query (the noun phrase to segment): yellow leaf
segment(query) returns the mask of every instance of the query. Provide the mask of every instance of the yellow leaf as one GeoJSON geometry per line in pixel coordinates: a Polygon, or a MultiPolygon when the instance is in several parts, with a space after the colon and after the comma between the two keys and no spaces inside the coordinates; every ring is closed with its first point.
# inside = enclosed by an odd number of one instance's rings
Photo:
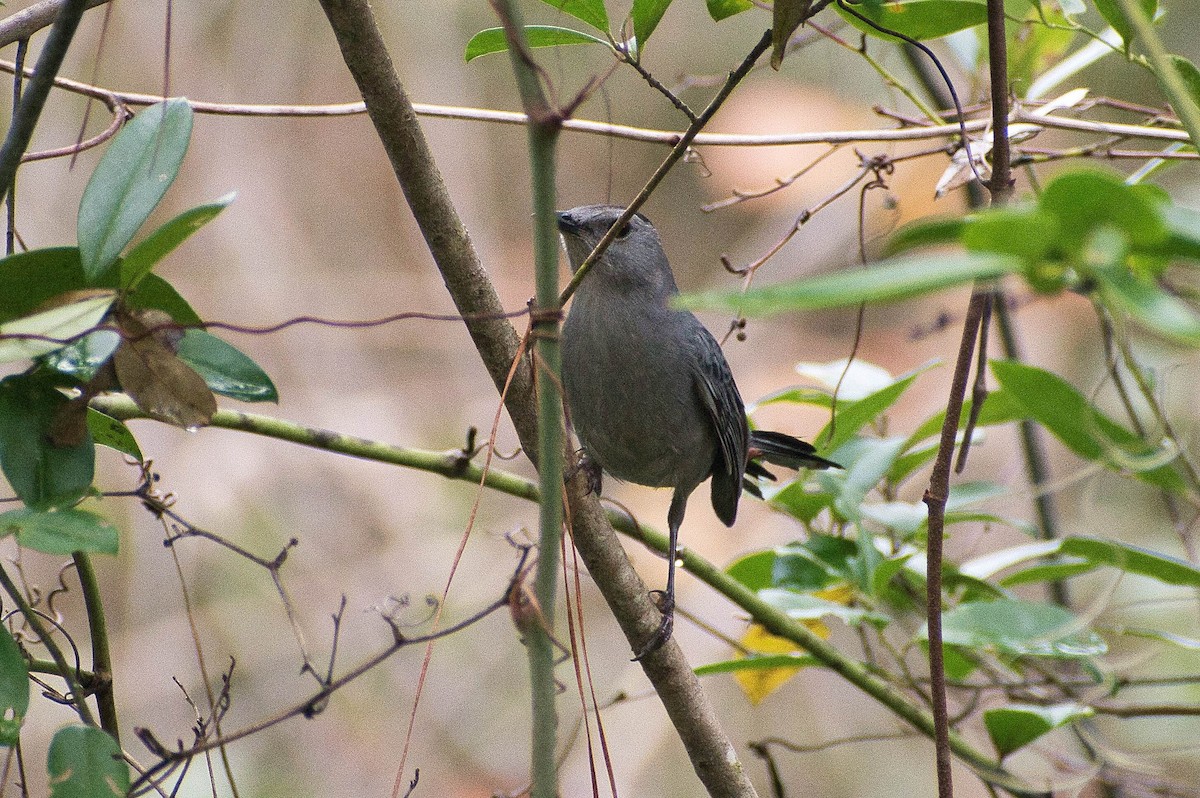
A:
{"type": "MultiPolygon", "coordinates": [[[[798,665],[749,670],[739,670],[734,673],[734,678],[752,704],[756,705],[793,677],[803,666],[798,665]]],[[[802,653],[804,650],[791,641],[772,634],[758,624],[751,624],[741,640],[742,647],[754,653],[774,655],[783,654],[802,653]]],[[[803,622],[806,627],[825,640],[829,637],[830,631],[822,622],[813,620],[803,622]]],[[[734,657],[743,660],[747,655],[738,650],[734,657]]]]}

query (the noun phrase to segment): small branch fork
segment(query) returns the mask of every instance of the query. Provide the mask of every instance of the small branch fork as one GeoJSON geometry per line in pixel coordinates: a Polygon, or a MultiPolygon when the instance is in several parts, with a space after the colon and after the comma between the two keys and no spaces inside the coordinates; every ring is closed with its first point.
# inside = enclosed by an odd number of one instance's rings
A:
{"type": "MultiPolygon", "coordinates": [[[[337,612],[333,615],[334,637],[328,670],[324,675],[318,675],[314,669],[309,669],[321,684],[319,689],[306,699],[272,716],[233,732],[217,736],[211,733],[212,722],[218,718],[198,722],[194,729],[195,741],[187,747],[178,739],[174,748],[164,745],[150,729],[135,728],[135,734],[159,761],[147,768],[135,784],[131,793],[135,795],[158,787],[166,776],[181,765],[185,767],[195,756],[230,744],[297,717],[313,718],[325,709],[331,696],[336,692],[386,661],[403,648],[450,636],[475,624],[497,611],[509,606],[511,596],[523,576],[531,546],[518,546],[520,555],[512,576],[501,595],[490,604],[459,622],[427,635],[407,636],[391,613],[380,613],[392,634],[392,644],[340,676],[333,678],[334,661],[345,602],[344,597],[337,612]]],[[[216,714],[223,715],[229,704],[229,687],[233,666],[224,674],[221,698],[217,703],[216,714]]]]}

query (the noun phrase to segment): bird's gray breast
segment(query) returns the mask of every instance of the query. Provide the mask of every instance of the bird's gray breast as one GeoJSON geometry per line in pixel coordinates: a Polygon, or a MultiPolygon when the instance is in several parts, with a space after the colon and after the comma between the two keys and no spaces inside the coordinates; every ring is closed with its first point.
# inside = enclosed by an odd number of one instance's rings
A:
{"type": "Polygon", "coordinates": [[[665,300],[602,302],[588,292],[585,280],[563,328],[563,383],[574,429],[585,449],[606,471],[617,478],[649,486],[694,488],[711,473],[716,444],[712,423],[698,395],[694,348],[690,345],[699,324],[693,316],[666,308],[665,300]]]}

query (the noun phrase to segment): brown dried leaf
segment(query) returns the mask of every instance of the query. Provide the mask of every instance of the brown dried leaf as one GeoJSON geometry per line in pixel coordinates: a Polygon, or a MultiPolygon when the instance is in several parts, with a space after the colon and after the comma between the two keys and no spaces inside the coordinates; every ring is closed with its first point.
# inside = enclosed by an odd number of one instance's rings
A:
{"type": "Polygon", "coordinates": [[[132,314],[123,314],[120,320],[125,339],[112,358],[120,386],[144,412],[161,421],[188,429],[207,425],[217,409],[216,399],[201,376],[177,357],[174,351],[174,336],[168,331],[147,332],[159,322],[152,314],[143,312],[135,318],[132,314]]]}

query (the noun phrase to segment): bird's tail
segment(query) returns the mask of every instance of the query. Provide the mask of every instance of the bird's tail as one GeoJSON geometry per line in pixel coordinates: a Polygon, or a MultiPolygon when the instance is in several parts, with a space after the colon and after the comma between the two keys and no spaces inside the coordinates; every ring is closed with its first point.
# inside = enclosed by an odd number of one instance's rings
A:
{"type": "Polygon", "coordinates": [[[816,469],[843,468],[840,464],[818,456],[814,447],[808,443],[783,433],[761,430],[752,430],[750,434],[749,454],[751,460],[760,459],[772,464],[792,469],[816,469]]]}

